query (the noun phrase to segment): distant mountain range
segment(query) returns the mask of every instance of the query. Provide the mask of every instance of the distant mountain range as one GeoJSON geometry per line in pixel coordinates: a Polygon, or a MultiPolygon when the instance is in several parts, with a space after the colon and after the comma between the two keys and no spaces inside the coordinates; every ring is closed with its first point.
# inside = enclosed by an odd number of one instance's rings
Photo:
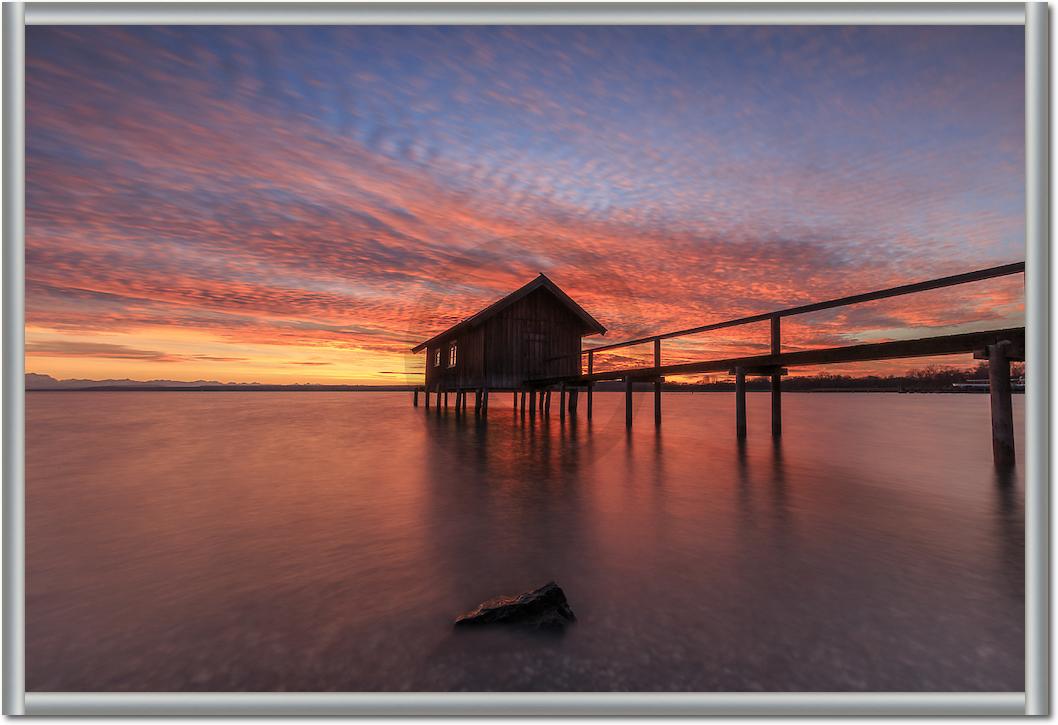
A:
{"type": "Polygon", "coordinates": [[[413,386],[384,385],[298,384],[228,383],[202,380],[192,381],[159,380],[139,381],[128,379],[91,380],[87,379],[57,379],[49,375],[33,373],[26,373],[25,378],[26,391],[112,390],[193,391],[279,391],[287,390],[306,391],[398,391],[411,390],[413,386]]]}

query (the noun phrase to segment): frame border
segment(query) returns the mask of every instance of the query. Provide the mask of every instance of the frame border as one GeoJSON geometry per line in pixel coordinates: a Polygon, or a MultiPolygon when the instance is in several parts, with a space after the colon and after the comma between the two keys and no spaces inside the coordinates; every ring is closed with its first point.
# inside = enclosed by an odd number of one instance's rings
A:
{"type": "Polygon", "coordinates": [[[507,715],[1048,715],[1050,711],[1049,545],[1049,416],[1050,412],[1049,265],[1049,11],[1046,2],[802,3],[558,2],[248,3],[41,3],[3,2],[3,148],[3,396],[3,713],[11,715],[507,715]],[[24,675],[25,588],[24,583],[24,255],[25,227],[24,30],[27,25],[178,24],[214,25],[319,24],[502,24],[692,24],[1025,25],[1026,165],[1026,287],[1027,365],[1037,372],[1027,381],[1025,507],[1026,565],[1026,693],[381,693],[26,693],[24,675]]]}
{"type": "Polygon", "coordinates": [[[22,3],[4,3],[2,15],[3,55],[3,224],[2,273],[3,409],[2,413],[3,491],[2,495],[3,535],[3,648],[2,652],[3,672],[2,706],[4,714],[24,714],[24,662],[25,598],[24,575],[25,552],[24,541],[24,212],[25,205],[24,162],[25,147],[24,124],[24,16],[22,3]]]}
{"type": "Polygon", "coordinates": [[[1049,7],[1044,1],[1026,4],[1025,68],[1026,130],[1026,273],[1025,277],[1026,329],[1026,367],[1047,373],[1031,375],[1026,388],[1025,548],[1026,678],[1026,715],[1050,715],[1050,597],[1049,593],[1050,513],[1049,489],[1050,475],[1050,343],[1048,336],[1050,322],[1049,257],[1050,116],[1049,111],[1049,7]]]}

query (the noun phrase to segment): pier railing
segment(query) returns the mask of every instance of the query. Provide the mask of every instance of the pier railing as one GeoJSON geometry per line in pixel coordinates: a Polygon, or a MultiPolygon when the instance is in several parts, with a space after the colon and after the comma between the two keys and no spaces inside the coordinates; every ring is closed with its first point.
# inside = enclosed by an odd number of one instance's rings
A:
{"type": "Polygon", "coordinates": [[[954,275],[853,295],[737,318],[584,349],[578,355],[587,357],[587,375],[594,375],[594,357],[597,353],[649,343],[653,343],[653,365],[640,368],[646,370],[661,368],[662,340],[676,338],[711,331],[767,321],[771,322],[770,343],[771,355],[781,354],[781,318],[840,307],[986,280],[1025,272],[1025,262],[1017,262],[954,275]]]}

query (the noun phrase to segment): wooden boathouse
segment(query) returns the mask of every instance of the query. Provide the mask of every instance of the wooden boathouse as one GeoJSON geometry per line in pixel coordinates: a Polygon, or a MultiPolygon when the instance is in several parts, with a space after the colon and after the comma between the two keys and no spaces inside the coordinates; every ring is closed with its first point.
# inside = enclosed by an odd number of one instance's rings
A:
{"type": "MultiPolygon", "coordinates": [[[[587,420],[592,418],[593,387],[600,381],[623,381],[626,426],[633,426],[633,383],[652,383],[655,426],[662,422],[662,384],[666,376],[724,372],[735,377],[735,432],[740,439],[747,435],[746,377],[759,376],[770,379],[772,435],[782,435],[781,380],[791,367],[962,354],[988,360],[994,462],[1002,467],[1015,462],[1010,362],[1025,360],[1025,327],[983,330],[957,334],[814,349],[784,350],[781,331],[782,318],[1024,273],[1024,261],[1004,265],[746,316],[588,348],[581,347],[582,337],[605,332],[605,328],[544,275],[473,316],[413,348],[413,352],[427,351],[425,394],[428,408],[430,391],[438,393],[438,407],[448,405],[448,392],[456,391],[456,411],[466,410],[466,391],[475,391],[475,414],[486,413],[489,390],[514,390],[515,405],[524,413],[528,396],[530,414],[538,410],[549,414],[552,389],[560,392],[559,414],[576,414],[578,390],[587,392],[587,420]],[[663,363],[662,341],[760,322],[770,322],[769,353],[744,357],[663,363]],[[597,370],[594,357],[600,352],[649,344],[653,349],[652,363],[641,367],[597,370]]],[[[413,404],[419,405],[417,388],[413,404]]]]}
{"type": "Polygon", "coordinates": [[[474,392],[476,413],[486,406],[489,392],[526,390],[529,381],[536,378],[573,377],[580,374],[580,357],[583,337],[607,332],[603,326],[543,273],[524,286],[455,325],[414,347],[411,352],[426,352],[425,392],[427,407],[431,391],[447,398],[448,393],[456,393],[456,409],[464,409],[467,392],[474,392]]]}

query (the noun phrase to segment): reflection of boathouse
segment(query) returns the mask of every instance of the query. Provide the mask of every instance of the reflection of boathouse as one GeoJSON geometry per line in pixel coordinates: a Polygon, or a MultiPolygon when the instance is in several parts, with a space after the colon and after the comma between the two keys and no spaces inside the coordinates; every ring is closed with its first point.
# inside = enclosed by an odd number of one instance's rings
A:
{"type": "Polygon", "coordinates": [[[522,388],[527,379],[580,375],[581,337],[605,333],[605,328],[547,277],[541,273],[537,278],[502,299],[415,347],[412,352],[426,351],[425,391],[482,390],[512,390],[522,388]]]}

